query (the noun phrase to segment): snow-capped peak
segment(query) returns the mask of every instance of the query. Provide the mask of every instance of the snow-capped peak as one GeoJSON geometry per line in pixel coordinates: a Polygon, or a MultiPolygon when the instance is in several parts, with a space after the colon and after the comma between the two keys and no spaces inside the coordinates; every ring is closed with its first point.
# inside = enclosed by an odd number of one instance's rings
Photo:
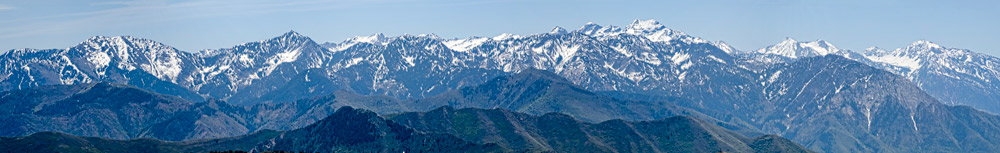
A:
{"type": "Polygon", "coordinates": [[[604,28],[603,27],[593,22],[589,22],[577,30],[576,31],[584,34],[591,35],[592,35],[604,28]]]}
{"type": "Polygon", "coordinates": [[[502,34],[491,38],[491,39],[496,41],[510,39],[517,39],[522,37],[520,35],[516,35],[508,33],[504,33],[502,34]]]}
{"type": "Polygon", "coordinates": [[[838,51],[840,50],[833,45],[824,40],[816,40],[818,41],[807,42],[802,46],[810,48],[814,50],[815,50],[821,54],[825,55],[826,54],[830,54],[838,51]]]}
{"type": "Polygon", "coordinates": [[[420,37],[426,37],[432,39],[439,39],[441,38],[437,35],[433,33],[429,33],[431,34],[421,34],[417,36],[420,37]]]}
{"type": "MultiPolygon", "coordinates": [[[[183,65],[182,56],[183,53],[172,47],[151,40],[129,36],[95,36],[68,50],[76,53],[90,61],[92,65],[101,68],[111,66],[130,71],[137,69],[141,69],[161,79],[171,81],[175,81],[180,73],[183,65]],[[116,64],[110,63],[117,60],[116,64]]],[[[97,73],[103,76],[103,71],[97,73]]]]}
{"type": "MultiPolygon", "coordinates": [[[[446,40],[441,42],[447,47],[453,50],[461,52],[464,52],[476,47],[489,40],[491,38],[477,37],[472,37],[468,38],[462,39],[446,40]]],[[[500,35],[503,36],[505,35],[500,35]]],[[[496,36],[499,37],[501,36],[496,36]]]]}
{"type": "Polygon", "coordinates": [[[871,46],[867,48],[864,50],[867,52],[884,52],[885,50],[876,46],[871,46]]]}
{"type": "Polygon", "coordinates": [[[678,40],[682,42],[689,43],[709,43],[709,42],[700,38],[694,37],[688,35],[683,32],[670,29],[659,23],[658,21],[650,19],[648,20],[639,20],[637,19],[632,22],[625,31],[625,33],[635,35],[643,36],[654,42],[669,42],[673,40],[678,40]]]}
{"type": "Polygon", "coordinates": [[[613,36],[616,35],[623,33],[622,29],[615,26],[609,26],[605,27],[597,24],[593,22],[589,22],[576,31],[577,32],[597,37],[613,36]]]}
{"type": "Polygon", "coordinates": [[[930,41],[924,40],[918,40],[918,41],[911,43],[908,47],[907,45],[906,50],[927,50],[938,49],[942,49],[945,47],[941,47],[943,46],[937,44],[930,41]]]}
{"type": "MultiPolygon", "coordinates": [[[[483,37],[473,37],[462,39],[458,39],[446,40],[442,42],[445,46],[451,49],[456,51],[463,52],[467,51],[471,49],[479,46],[484,43],[488,41],[501,41],[509,39],[518,39],[523,36],[508,33],[504,33],[497,36],[491,38],[483,37]]],[[[560,27],[555,27],[558,28],[560,27]]]]}
{"type": "Polygon", "coordinates": [[[94,36],[83,42],[79,45],[91,44],[110,45],[123,47],[132,45],[157,44],[157,43],[151,40],[148,40],[141,38],[129,36],[94,36]]]}
{"type": "Polygon", "coordinates": [[[911,54],[907,53],[909,49],[904,49],[900,48],[893,51],[889,51],[878,47],[873,46],[865,49],[864,56],[868,59],[874,62],[882,63],[900,67],[905,68],[909,71],[920,69],[922,67],[921,62],[922,61],[919,57],[913,56],[918,54],[911,54]]]}
{"type": "Polygon", "coordinates": [[[919,56],[929,56],[938,54],[942,53],[946,51],[962,51],[959,49],[948,49],[938,44],[928,41],[924,40],[920,40],[914,42],[907,46],[902,48],[898,48],[894,50],[890,51],[880,49],[874,50],[866,50],[867,56],[882,56],[887,55],[906,56],[910,56],[914,57],[919,56]]]}
{"type": "Polygon", "coordinates": [[[629,25],[629,29],[645,31],[657,31],[665,28],[665,26],[661,25],[658,21],[651,19],[646,20],[642,20],[636,19],[629,25]]]}
{"type": "Polygon", "coordinates": [[[786,37],[786,38],[777,44],[778,45],[792,45],[798,43],[798,41],[790,37],[786,37]]]}
{"type": "Polygon", "coordinates": [[[346,40],[349,42],[361,42],[373,44],[381,44],[387,42],[388,38],[383,35],[385,34],[380,33],[376,33],[376,34],[369,36],[359,36],[346,40]]]}
{"type": "Polygon", "coordinates": [[[312,41],[309,37],[302,35],[294,31],[289,31],[277,37],[273,38],[269,40],[263,40],[266,41],[287,42],[293,42],[298,43],[296,42],[312,41]]]}
{"type": "Polygon", "coordinates": [[[291,31],[285,33],[278,37],[304,37],[304,36],[298,33],[293,30],[289,30],[291,31]]]}
{"type": "Polygon", "coordinates": [[[823,40],[819,40],[807,42],[800,42],[794,39],[790,38],[785,38],[784,40],[774,45],[763,48],[756,51],[758,53],[779,55],[791,58],[818,56],[837,53],[842,51],[831,44],[823,40]]]}
{"type": "Polygon", "coordinates": [[[557,26],[555,27],[548,33],[553,34],[560,34],[567,33],[567,30],[561,27],[557,26]]]}
{"type": "Polygon", "coordinates": [[[711,43],[712,45],[717,47],[728,54],[730,54],[738,50],[726,43],[722,41],[716,41],[711,43]]]}
{"type": "Polygon", "coordinates": [[[13,49],[6,52],[0,53],[0,56],[7,56],[11,54],[15,55],[31,53],[41,51],[40,49],[23,48],[19,48],[17,49],[13,49]]]}

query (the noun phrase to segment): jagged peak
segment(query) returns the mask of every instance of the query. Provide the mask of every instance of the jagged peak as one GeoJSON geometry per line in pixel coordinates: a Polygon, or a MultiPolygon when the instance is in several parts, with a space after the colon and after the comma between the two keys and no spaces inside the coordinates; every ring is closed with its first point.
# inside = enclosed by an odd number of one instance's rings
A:
{"type": "Polygon", "coordinates": [[[790,37],[785,37],[785,39],[784,39],[780,42],[777,44],[794,44],[798,43],[798,41],[790,37]]]}
{"type": "Polygon", "coordinates": [[[823,49],[829,50],[828,51],[828,53],[831,53],[839,50],[832,44],[824,40],[816,40],[814,41],[806,42],[805,41],[804,46],[813,48],[818,50],[823,49]]]}
{"type": "Polygon", "coordinates": [[[577,32],[582,33],[588,35],[616,35],[622,32],[622,30],[618,27],[612,25],[606,26],[602,26],[597,24],[593,22],[589,22],[579,28],[574,32],[577,32]]]}
{"type": "Polygon", "coordinates": [[[832,44],[824,40],[819,40],[802,42],[789,37],[787,37],[779,43],[763,48],[757,50],[758,53],[771,54],[779,55],[791,58],[807,57],[814,56],[818,56],[836,53],[842,51],[832,44]]]}
{"type": "Polygon", "coordinates": [[[441,38],[437,35],[433,33],[429,33],[431,34],[421,34],[417,36],[420,37],[425,37],[433,39],[439,39],[441,38]]]}
{"type": "Polygon", "coordinates": [[[821,39],[817,39],[817,40],[812,41],[814,42],[823,43],[823,44],[832,45],[826,41],[821,39]]]}
{"type": "Polygon", "coordinates": [[[654,31],[659,30],[665,28],[665,26],[661,24],[657,21],[653,19],[642,20],[636,19],[629,25],[630,30],[631,29],[638,30],[650,31],[654,31]]]}
{"type": "Polygon", "coordinates": [[[887,51],[879,47],[875,46],[871,46],[865,49],[866,52],[884,52],[887,51]]]}
{"type": "Polygon", "coordinates": [[[938,44],[934,43],[930,41],[924,40],[919,40],[912,43],[905,48],[910,49],[940,49],[944,48],[944,47],[938,44]]]}
{"type": "Polygon", "coordinates": [[[382,33],[375,33],[375,34],[367,36],[356,36],[352,38],[346,39],[343,43],[349,44],[360,43],[381,44],[385,45],[384,44],[388,43],[389,38],[387,37],[382,33]]]}
{"type": "Polygon", "coordinates": [[[295,31],[291,30],[288,32],[284,33],[281,35],[271,39],[271,40],[284,41],[289,41],[306,40],[310,40],[310,38],[306,36],[302,35],[295,31]]]}
{"type": "Polygon", "coordinates": [[[714,41],[716,42],[711,42],[712,45],[715,46],[728,54],[734,53],[739,51],[734,47],[733,47],[727,43],[723,41],[714,41]]]}
{"type": "Polygon", "coordinates": [[[553,34],[562,34],[567,33],[567,30],[559,26],[556,26],[548,33],[553,34]]]}
{"type": "Polygon", "coordinates": [[[43,51],[39,49],[25,48],[19,48],[15,49],[12,49],[6,52],[0,53],[0,56],[11,55],[11,54],[15,55],[19,54],[32,53],[41,51],[43,51]]]}
{"type": "Polygon", "coordinates": [[[593,22],[588,22],[582,26],[576,31],[591,31],[598,30],[604,27],[593,22]]]}
{"type": "Polygon", "coordinates": [[[304,36],[299,33],[293,30],[290,30],[290,31],[283,34],[280,36],[304,36]]]}
{"type": "Polygon", "coordinates": [[[126,35],[121,35],[123,36],[94,36],[90,38],[87,39],[87,41],[94,41],[111,40],[120,40],[118,39],[124,40],[141,39],[141,38],[134,37],[126,35]]]}
{"type": "Polygon", "coordinates": [[[499,35],[491,38],[493,40],[499,40],[514,39],[520,38],[523,36],[517,35],[516,35],[508,33],[503,33],[499,35]]]}
{"type": "MultiPolygon", "coordinates": [[[[122,48],[134,48],[128,50],[133,51],[163,51],[174,52],[178,50],[170,46],[151,40],[138,37],[128,36],[94,36],[69,49],[71,50],[87,52],[90,51],[102,50],[102,48],[111,48],[115,49],[122,48]]],[[[126,49],[121,51],[127,51],[126,49]]]]}
{"type": "Polygon", "coordinates": [[[109,45],[119,45],[128,46],[127,42],[128,43],[150,43],[161,44],[152,40],[132,36],[124,35],[122,36],[96,36],[89,38],[85,41],[80,44],[85,44],[92,43],[99,44],[103,42],[112,42],[107,44],[109,45]]]}

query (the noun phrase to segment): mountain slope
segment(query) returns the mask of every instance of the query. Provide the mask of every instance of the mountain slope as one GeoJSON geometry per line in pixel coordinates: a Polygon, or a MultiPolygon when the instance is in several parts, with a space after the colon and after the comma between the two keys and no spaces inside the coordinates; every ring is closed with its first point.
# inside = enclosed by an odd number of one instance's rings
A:
{"type": "Polygon", "coordinates": [[[759,71],[780,63],[789,63],[801,58],[829,55],[836,55],[841,56],[901,75],[915,83],[934,97],[950,105],[967,105],[990,112],[1000,111],[1000,105],[995,105],[995,101],[1000,101],[1000,82],[1000,58],[963,49],[949,48],[925,40],[917,41],[905,47],[892,50],[887,50],[876,47],[871,47],[860,53],[839,49],[824,41],[799,42],[789,38],[780,43],[751,52],[738,52],[736,55],[741,66],[752,70],[759,71]]]}
{"type": "Polygon", "coordinates": [[[127,84],[159,93],[174,95],[193,101],[202,101],[203,97],[183,86],[193,80],[185,74],[192,73],[192,68],[199,65],[192,54],[179,51],[169,46],[150,40],[126,36],[110,37],[97,36],[89,39],[73,47],[66,49],[50,49],[46,50],[26,49],[16,49],[0,55],[0,70],[8,75],[0,77],[0,86],[4,91],[19,89],[25,89],[38,86],[61,84],[66,85],[104,81],[127,84]]]}
{"type": "Polygon", "coordinates": [[[469,108],[456,110],[450,107],[443,107],[428,112],[420,113],[407,113],[392,115],[389,119],[421,131],[454,134],[458,137],[480,143],[493,143],[515,150],[529,149],[559,152],[717,152],[812,152],[803,147],[776,136],[763,136],[754,140],[710,123],[686,116],[680,116],[651,121],[631,122],[620,120],[612,120],[599,123],[589,123],[576,120],[569,116],[557,113],[550,113],[540,116],[536,116],[499,109],[483,109],[469,108]]]}
{"type": "MultiPolygon", "coordinates": [[[[315,121],[335,109],[344,106],[368,109],[384,114],[419,111],[428,111],[441,106],[483,108],[503,108],[538,115],[553,112],[565,113],[584,121],[596,122],[614,119],[637,120],[649,120],[665,118],[676,115],[689,115],[713,121],[713,123],[726,124],[693,110],[674,105],[674,101],[669,100],[649,101],[620,100],[588,91],[549,71],[543,70],[529,69],[515,75],[497,77],[483,84],[466,87],[444,93],[435,97],[411,100],[400,100],[385,96],[362,96],[343,91],[331,95],[301,100],[291,103],[256,105],[251,110],[259,114],[256,120],[270,121],[275,123],[265,123],[264,127],[274,127],[270,125],[304,125],[315,121]],[[286,122],[295,122],[290,124],[286,122]]],[[[741,125],[728,125],[734,130],[745,132],[754,131],[749,129],[742,129],[751,126],[741,125]]],[[[282,129],[293,128],[297,126],[277,126],[273,129],[282,129]]]]}
{"type": "Polygon", "coordinates": [[[803,58],[798,61],[766,70],[766,77],[771,81],[765,82],[767,100],[756,108],[761,111],[749,120],[760,126],[764,133],[776,133],[815,150],[830,152],[988,152],[1000,145],[1000,136],[990,131],[996,131],[999,124],[997,116],[960,106],[948,106],[940,103],[907,79],[865,64],[834,55],[828,55],[821,57],[803,58]]]}
{"type": "Polygon", "coordinates": [[[836,55],[861,62],[866,63],[873,63],[866,58],[861,54],[848,50],[840,49],[828,42],[823,40],[809,41],[801,42],[791,38],[785,38],[784,40],[774,45],[759,49],[755,51],[739,52],[734,53],[739,59],[739,64],[743,67],[757,71],[762,70],[780,63],[789,63],[801,58],[831,55],[836,55]]]}
{"type": "Polygon", "coordinates": [[[730,48],[720,43],[713,43],[667,28],[653,20],[637,20],[623,28],[588,24],[578,30],[570,31],[560,28],[556,32],[519,36],[508,34],[490,38],[443,39],[433,35],[406,35],[394,37],[379,35],[353,38],[340,43],[317,44],[309,38],[292,31],[271,39],[237,45],[231,48],[207,50],[192,54],[180,51],[156,42],[130,37],[96,37],[73,48],[64,50],[15,50],[3,55],[0,69],[9,72],[10,76],[0,76],[4,90],[22,89],[40,85],[83,83],[93,81],[108,81],[128,84],[160,93],[182,96],[193,101],[201,101],[201,96],[225,100],[235,104],[248,105],[265,102],[289,102],[300,99],[326,95],[338,90],[346,90],[365,95],[387,95],[401,99],[413,99],[429,97],[465,86],[483,83],[489,78],[516,73],[526,69],[538,69],[551,70],[586,89],[595,91],[618,90],[684,96],[711,104],[705,107],[732,107],[725,102],[738,102],[736,97],[717,98],[704,95],[718,93],[747,96],[742,89],[753,84],[739,84],[753,78],[749,72],[727,63],[734,63],[730,48]],[[60,56],[41,56],[56,53],[60,56]]]}
{"type": "Polygon", "coordinates": [[[294,77],[302,75],[303,71],[331,66],[327,64],[332,53],[310,39],[293,31],[290,31],[280,36],[266,40],[246,43],[229,48],[202,51],[199,55],[205,63],[204,67],[199,68],[202,80],[190,87],[193,89],[210,96],[229,101],[235,104],[255,104],[262,95],[282,87],[294,77]]]}
{"type": "Polygon", "coordinates": [[[80,135],[120,139],[143,138],[156,138],[168,140],[179,140],[228,136],[243,134],[251,131],[243,126],[248,122],[241,116],[243,108],[231,106],[223,102],[212,101],[201,103],[193,103],[171,96],[157,94],[133,87],[103,82],[67,86],[63,85],[43,86],[29,89],[9,91],[0,93],[0,105],[7,109],[0,111],[0,126],[3,130],[0,135],[7,136],[21,136],[43,131],[57,131],[80,135]]]}
{"type": "Polygon", "coordinates": [[[503,108],[536,115],[540,115],[552,112],[565,113],[585,121],[597,122],[614,119],[641,120],[659,119],[692,111],[674,105],[667,101],[648,102],[621,100],[599,95],[581,88],[554,73],[545,70],[527,69],[515,75],[498,77],[480,85],[468,87],[445,93],[440,96],[412,101],[409,106],[415,110],[428,110],[442,106],[450,106],[460,108],[503,108]]]}
{"type": "Polygon", "coordinates": [[[124,140],[115,140],[87,137],[81,137],[57,133],[46,132],[34,134],[24,137],[6,137],[0,138],[0,148],[11,151],[86,152],[199,152],[237,150],[256,152],[268,151],[315,152],[467,152],[503,152],[502,148],[495,145],[481,145],[468,142],[450,135],[440,134],[428,134],[420,133],[390,121],[384,120],[371,112],[345,107],[338,110],[326,118],[312,125],[299,129],[287,131],[263,131],[243,136],[217,139],[208,139],[178,142],[170,142],[148,139],[124,140]]]}
{"type": "Polygon", "coordinates": [[[884,64],[880,66],[889,71],[904,76],[912,81],[933,96],[948,104],[955,105],[967,105],[993,113],[1000,112],[1000,105],[996,105],[1000,98],[1000,58],[963,49],[949,48],[927,41],[917,41],[908,46],[891,51],[884,50],[877,48],[870,48],[865,52],[865,56],[870,59],[884,64]]]}

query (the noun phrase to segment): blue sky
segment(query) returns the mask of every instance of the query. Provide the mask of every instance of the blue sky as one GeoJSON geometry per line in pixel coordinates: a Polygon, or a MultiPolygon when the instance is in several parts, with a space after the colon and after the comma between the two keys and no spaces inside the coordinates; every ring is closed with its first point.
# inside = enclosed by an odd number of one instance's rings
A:
{"type": "Polygon", "coordinates": [[[853,0],[832,1],[752,0],[643,1],[569,0],[366,0],[362,1],[308,0],[267,1],[259,0],[213,0],[203,1],[181,0],[89,1],[65,0],[1,0],[0,5],[0,50],[5,51],[16,48],[68,48],[92,36],[130,35],[155,40],[188,51],[229,47],[246,42],[261,40],[277,36],[290,30],[294,30],[319,42],[340,42],[350,37],[380,33],[391,35],[433,33],[446,38],[477,36],[494,36],[502,33],[527,34],[547,32],[555,26],[576,29],[587,22],[623,26],[635,19],[655,19],[670,28],[709,40],[722,40],[741,50],[751,50],[777,43],[787,37],[799,40],[826,40],[843,49],[860,50],[873,45],[889,49],[902,47],[918,40],[929,40],[947,47],[964,48],[996,56],[1000,54],[1000,1],[985,1],[950,0],[944,1],[914,0],[883,0],[879,1],[853,0]]]}

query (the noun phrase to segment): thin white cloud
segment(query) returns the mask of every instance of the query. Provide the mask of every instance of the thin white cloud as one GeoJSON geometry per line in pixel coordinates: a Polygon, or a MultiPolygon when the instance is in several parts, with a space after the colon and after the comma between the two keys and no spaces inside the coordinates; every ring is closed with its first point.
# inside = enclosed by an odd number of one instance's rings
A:
{"type": "Polygon", "coordinates": [[[150,5],[165,4],[169,1],[165,0],[129,0],[127,1],[116,1],[98,2],[92,3],[89,5],[96,6],[135,6],[150,5]]]}
{"type": "Polygon", "coordinates": [[[446,0],[433,3],[420,3],[416,0],[404,0],[400,1],[380,0],[347,1],[333,0],[295,0],[281,1],[259,0],[215,0],[193,1],[163,0],[122,0],[108,2],[90,3],[91,6],[118,6],[106,9],[80,12],[75,12],[20,18],[4,21],[0,20],[0,28],[0,38],[13,38],[31,35],[61,33],[84,29],[98,29],[112,27],[130,27],[139,25],[163,23],[188,20],[194,18],[216,18],[234,16],[248,16],[284,12],[301,12],[350,8],[381,7],[392,5],[473,5],[479,3],[497,1],[469,2],[454,0],[446,0]]]}
{"type": "Polygon", "coordinates": [[[0,4],[0,11],[11,10],[12,10],[16,8],[11,6],[0,4]]]}
{"type": "Polygon", "coordinates": [[[44,33],[57,33],[83,29],[91,29],[111,26],[124,27],[146,24],[152,24],[196,18],[206,18],[232,16],[263,14],[278,12],[284,12],[323,9],[335,9],[343,6],[338,1],[324,0],[314,0],[280,1],[276,2],[263,0],[216,0],[179,2],[173,3],[162,0],[137,0],[133,1],[121,1],[105,3],[93,3],[90,5],[115,5],[122,6],[107,9],[83,12],[77,12],[22,18],[0,22],[0,24],[8,25],[0,30],[0,38],[11,38],[44,33]]]}

